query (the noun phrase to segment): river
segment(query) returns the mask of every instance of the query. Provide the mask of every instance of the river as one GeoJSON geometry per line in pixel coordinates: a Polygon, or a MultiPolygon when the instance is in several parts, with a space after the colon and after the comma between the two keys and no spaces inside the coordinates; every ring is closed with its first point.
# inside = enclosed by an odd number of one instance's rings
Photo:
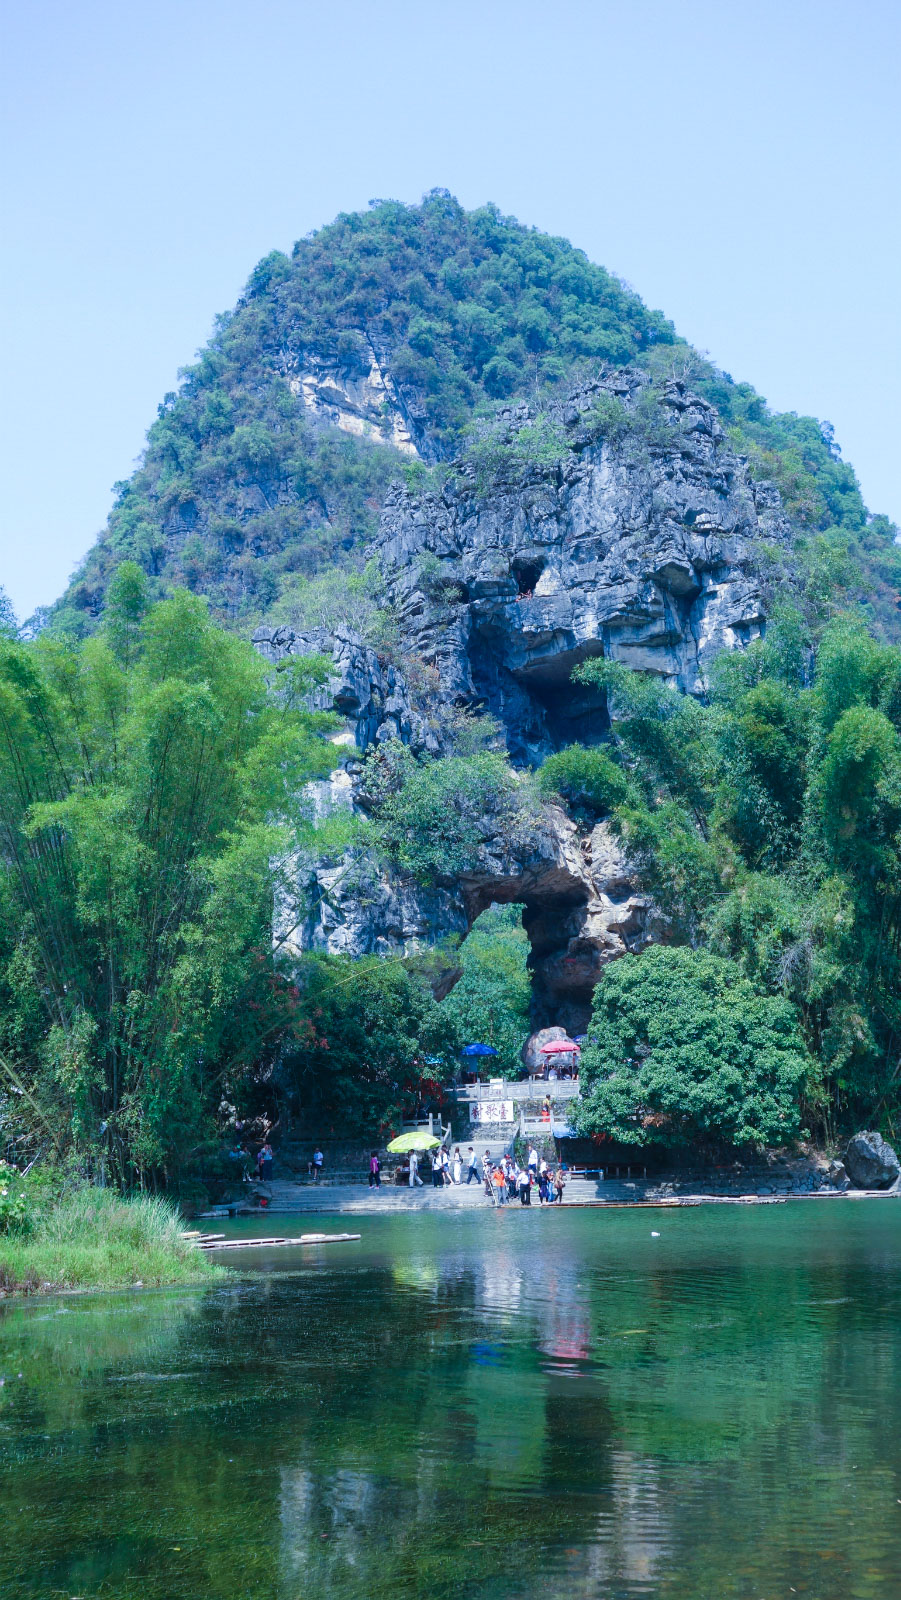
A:
{"type": "Polygon", "coordinates": [[[6,1302],[0,1315],[0,1591],[5,1600],[308,1600],[439,1600],[460,1595],[490,1600],[764,1600],[796,1594],[810,1600],[897,1600],[901,1590],[901,1203],[827,1201],[744,1209],[497,1211],[359,1218],[360,1243],[231,1255],[229,1282],[199,1291],[152,1291],[6,1302]]]}

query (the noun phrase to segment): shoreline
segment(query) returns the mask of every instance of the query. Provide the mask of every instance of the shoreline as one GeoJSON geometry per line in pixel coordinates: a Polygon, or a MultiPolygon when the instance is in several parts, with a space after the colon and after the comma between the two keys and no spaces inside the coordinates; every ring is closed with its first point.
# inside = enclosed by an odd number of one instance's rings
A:
{"type": "Polygon", "coordinates": [[[791,1201],[817,1202],[842,1200],[901,1199],[901,1194],[887,1190],[827,1190],[765,1194],[752,1193],[723,1195],[702,1191],[679,1195],[668,1194],[599,1196],[580,1193],[566,1196],[561,1204],[542,1205],[536,1201],[524,1208],[517,1199],[508,1201],[505,1207],[496,1207],[480,1192],[467,1194],[466,1185],[450,1189],[414,1191],[392,1186],[373,1191],[360,1184],[311,1186],[284,1183],[265,1207],[230,1212],[225,1208],[213,1208],[200,1214],[205,1221],[221,1221],[230,1216],[235,1220],[264,1221],[269,1217],[393,1215],[419,1213],[458,1215],[463,1212],[502,1209],[554,1211],[561,1209],[669,1209],[710,1205],[779,1205],[791,1201]]]}

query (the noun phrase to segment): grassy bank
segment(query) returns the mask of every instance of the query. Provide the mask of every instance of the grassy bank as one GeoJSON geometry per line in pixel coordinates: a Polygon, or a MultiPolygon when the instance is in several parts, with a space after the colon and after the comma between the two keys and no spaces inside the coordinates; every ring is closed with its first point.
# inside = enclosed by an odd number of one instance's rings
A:
{"type": "Polygon", "coordinates": [[[58,1289],[97,1288],[201,1283],[221,1276],[225,1272],[180,1235],[185,1225],[174,1207],[164,1200],[141,1196],[125,1199],[114,1191],[86,1186],[64,1195],[30,1217],[27,1228],[0,1235],[0,1294],[58,1289]]]}

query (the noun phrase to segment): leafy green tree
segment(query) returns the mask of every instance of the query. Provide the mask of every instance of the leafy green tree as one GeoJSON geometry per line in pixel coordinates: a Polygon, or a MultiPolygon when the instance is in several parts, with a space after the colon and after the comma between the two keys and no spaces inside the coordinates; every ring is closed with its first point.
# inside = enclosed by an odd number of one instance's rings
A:
{"type": "Polygon", "coordinates": [[[140,569],[125,564],[110,592],[108,620],[84,645],[42,635],[35,644],[0,643],[0,841],[3,857],[0,941],[8,956],[2,989],[9,1008],[0,1020],[7,1049],[35,1090],[37,1102],[57,1106],[80,1147],[105,1152],[109,1169],[123,1182],[171,1174],[188,1166],[209,1138],[221,1085],[255,1065],[281,1025],[282,1009],[270,951],[273,865],[305,824],[298,799],[308,778],[329,770],[328,719],[302,709],[305,693],[325,672],[322,662],[299,662],[278,675],[278,693],[269,691],[264,664],[251,647],[213,625],[202,602],[184,592],[148,607],[140,569]]]}
{"type": "Polygon", "coordinates": [[[498,1059],[491,1058],[491,1070],[507,1077],[518,1077],[522,1069],[520,1051],[530,1031],[529,1012],[531,983],[527,965],[529,940],[522,926],[521,907],[492,905],[476,921],[461,950],[462,975],[442,1005],[443,1012],[453,1019],[462,1043],[480,1042],[491,1045],[498,1051],[498,1059]]]}
{"type": "Polygon", "coordinates": [[[659,946],[639,956],[626,956],[607,967],[596,991],[588,1043],[582,1055],[580,1096],[573,1116],[581,1132],[605,1134],[623,1143],[677,1145],[700,1142],[744,1146],[787,1143],[799,1134],[799,1099],[812,1070],[791,1004],[756,987],[733,962],[704,951],[659,946]]]}
{"type": "Polygon", "coordinates": [[[13,605],[5,589],[0,584],[0,638],[15,638],[18,633],[18,623],[13,605]]]}
{"type": "Polygon", "coordinates": [[[432,1084],[443,1082],[455,1071],[460,1041],[455,1015],[436,1002],[424,977],[399,959],[369,956],[355,960],[315,953],[302,960],[294,979],[292,1029],[281,1050],[279,1080],[289,1085],[300,1124],[318,1131],[359,1132],[370,1137],[397,1123],[402,1108],[416,1103],[432,1084]]]}
{"type": "Polygon", "coordinates": [[[615,759],[609,746],[588,747],[575,744],[547,757],[539,770],[537,782],[540,793],[547,798],[561,798],[583,819],[590,822],[608,815],[616,808],[638,798],[636,786],[630,775],[615,759]]]}
{"type": "MultiPolygon", "coordinates": [[[[806,1119],[830,1136],[846,1125],[882,1118],[890,1132],[901,1089],[901,809],[901,651],[878,641],[855,617],[835,617],[813,635],[800,614],[782,605],[767,638],[718,661],[706,706],[609,662],[588,663],[579,675],[606,686],[613,728],[607,757],[631,787],[620,801],[609,790],[610,824],[619,833],[644,887],[669,920],[671,937],[733,958],[752,981],[791,1001],[820,1075],[822,1093],[805,1110],[806,1119]]],[[[555,785],[577,814],[590,821],[583,780],[555,785]]],[[[551,758],[571,775],[590,771],[594,751],[551,758]]]]}

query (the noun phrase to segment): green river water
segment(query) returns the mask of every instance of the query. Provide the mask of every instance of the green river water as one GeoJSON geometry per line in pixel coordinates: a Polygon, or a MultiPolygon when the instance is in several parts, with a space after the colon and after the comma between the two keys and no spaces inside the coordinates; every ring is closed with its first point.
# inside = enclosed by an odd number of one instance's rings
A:
{"type": "Polygon", "coordinates": [[[83,1600],[438,1600],[457,1595],[489,1600],[771,1600],[897,1600],[901,1593],[901,1203],[833,1200],[756,1208],[464,1212],[333,1220],[362,1231],[360,1243],[233,1255],[229,1283],[200,1291],[156,1291],[9,1302],[0,1311],[0,1592],[4,1600],[78,1596],[83,1600]]]}

